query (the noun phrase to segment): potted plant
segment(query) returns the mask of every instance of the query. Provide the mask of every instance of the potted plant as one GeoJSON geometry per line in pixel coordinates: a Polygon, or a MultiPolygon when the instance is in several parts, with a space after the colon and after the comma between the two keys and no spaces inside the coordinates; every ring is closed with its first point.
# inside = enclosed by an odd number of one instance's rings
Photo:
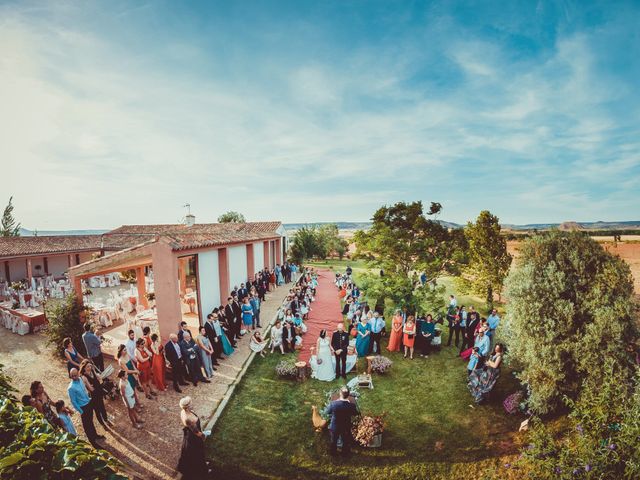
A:
{"type": "Polygon", "coordinates": [[[283,360],[276,365],[275,369],[277,374],[282,377],[289,378],[295,378],[297,373],[297,368],[295,364],[295,359],[286,359],[288,360],[283,360]]]}
{"type": "Polygon", "coordinates": [[[363,447],[374,448],[379,448],[382,444],[382,435],[385,425],[384,414],[379,416],[365,415],[359,418],[354,424],[352,428],[352,434],[355,441],[363,447]]]}

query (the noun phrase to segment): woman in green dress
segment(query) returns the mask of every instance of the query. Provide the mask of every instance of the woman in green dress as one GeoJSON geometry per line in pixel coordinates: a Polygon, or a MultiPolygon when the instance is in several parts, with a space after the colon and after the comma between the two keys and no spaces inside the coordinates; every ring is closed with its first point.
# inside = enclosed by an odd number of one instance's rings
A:
{"type": "Polygon", "coordinates": [[[363,357],[367,355],[369,351],[371,328],[365,316],[362,316],[361,319],[356,328],[356,350],[359,357],[363,357]]]}

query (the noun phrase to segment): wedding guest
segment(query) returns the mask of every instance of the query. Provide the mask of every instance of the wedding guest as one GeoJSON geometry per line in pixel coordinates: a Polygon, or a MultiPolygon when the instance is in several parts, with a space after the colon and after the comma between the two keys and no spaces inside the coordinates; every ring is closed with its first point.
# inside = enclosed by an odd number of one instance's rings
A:
{"type": "Polygon", "coordinates": [[[80,413],[83,429],[90,443],[96,448],[101,448],[97,440],[106,438],[102,435],[98,435],[93,422],[93,408],[91,403],[91,399],[83,382],[80,378],[79,373],[77,368],[72,368],[70,371],[71,380],[67,389],[68,395],[71,403],[77,412],[80,413]]]}
{"type": "Polygon", "coordinates": [[[346,368],[348,348],[349,346],[349,334],[344,331],[344,324],[341,322],[337,324],[337,330],[332,334],[331,345],[331,349],[335,357],[336,371],[336,378],[341,377],[346,380],[346,368]]]}
{"type": "Polygon", "coordinates": [[[212,367],[220,364],[217,360],[222,358],[223,350],[221,340],[218,334],[214,325],[214,313],[217,315],[217,309],[214,309],[214,312],[207,315],[207,319],[204,324],[205,333],[211,345],[213,350],[213,354],[211,357],[212,363],[212,367]]]}
{"type": "Polygon", "coordinates": [[[270,337],[271,337],[270,348],[272,354],[277,346],[280,350],[283,356],[284,355],[283,342],[283,329],[282,324],[280,320],[276,320],[275,325],[271,328],[270,337]]]}
{"type": "Polygon", "coordinates": [[[372,317],[369,321],[371,332],[371,340],[369,348],[369,353],[375,352],[376,354],[380,355],[381,353],[380,341],[385,332],[385,323],[384,318],[380,317],[380,315],[377,311],[373,313],[372,317]]]}
{"type": "Polygon", "coordinates": [[[200,480],[206,478],[210,473],[206,463],[205,455],[204,442],[207,436],[202,430],[199,417],[193,412],[191,398],[187,396],[182,398],[179,403],[181,410],[180,416],[183,427],[183,439],[181,451],[177,469],[182,475],[182,480],[200,480]]]}
{"type": "Polygon", "coordinates": [[[455,334],[455,346],[458,347],[459,345],[460,327],[461,317],[460,313],[461,307],[456,307],[454,308],[450,307],[450,312],[447,316],[449,332],[449,336],[447,346],[451,346],[453,337],[455,334]]]}
{"type": "Polygon", "coordinates": [[[157,394],[151,385],[152,361],[152,354],[147,349],[144,338],[139,338],[136,342],[135,359],[136,363],[136,367],[139,373],[139,380],[143,390],[147,399],[153,399],[157,394]]]}
{"type": "Polygon", "coordinates": [[[468,372],[468,376],[470,376],[474,370],[478,367],[479,353],[478,354],[479,350],[478,347],[474,347],[472,350],[467,367],[468,372]]]}
{"type": "Polygon", "coordinates": [[[222,351],[227,357],[231,355],[234,351],[234,349],[231,340],[228,336],[227,332],[221,324],[219,320],[219,314],[213,313],[213,327],[218,338],[219,338],[222,345],[222,351]]]}
{"type": "Polygon", "coordinates": [[[474,399],[475,403],[479,404],[486,400],[493,389],[500,375],[500,368],[504,351],[503,345],[498,343],[495,347],[490,359],[485,362],[485,369],[478,369],[474,370],[469,378],[468,385],[470,392],[474,399]]]}
{"type": "Polygon", "coordinates": [[[188,385],[185,380],[186,374],[184,360],[182,356],[182,351],[178,342],[178,336],[174,333],[170,334],[170,339],[165,346],[164,351],[165,357],[171,366],[173,386],[174,390],[179,393],[182,392],[178,385],[183,386],[188,385]]]}
{"type": "Polygon", "coordinates": [[[284,346],[284,350],[287,352],[291,352],[295,351],[295,339],[296,335],[294,326],[292,320],[287,320],[284,324],[282,330],[282,342],[284,346]]]}
{"type": "Polygon", "coordinates": [[[193,336],[188,328],[188,324],[184,321],[179,322],[178,340],[180,343],[183,339],[185,333],[188,333],[192,338],[193,336]]]}
{"type": "Polygon", "coordinates": [[[337,455],[337,448],[338,440],[342,439],[342,449],[341,451],[344,456],[349,455],[352,439],[351,429],[352,425],[352,417],[358,414],[356,405],[349,401],[350,391],[345,385],[340,391],[340,398],[330,403],[326,412],[330,417],[329,429],[331,436],[330,455],[337,455]]]}
{"type": "Polygon", "coordinates": [[[54,427],[63,427],[62,423],[54,411],[54,405],[44,388],[43,384],[39,381],[33,381],[30,386],[30,405],[43,415],[46,420],[54,427]]]}
{"type": "Polygon", "coordinates": [[[81,364],[79,371],[81,378],[85,385],[85,387],[89,393],[96,418],[101,425],[106,429],[113,425],[108,418],[104,401],[104,396],[102,388],[102,383],[94,370],[93,365],[89,360],[85,359],[81,364]]]}
{"type": "Polygon", "coordinates": [[[255,352],[260,354],[261,358],[265,356],[264,351],[267,345],[267,341],[263,339],[260,330],[256,330],[252,335],[250,342],[250,349],[255,352]]]}
{"type": "Polygon", "coordinates": [[[403,320],[400,309],[396,311],[392,319],[391,332],[388,345],[387,350],[391,352],[396,352],[400,351],[401,347],[402,338],[403,320]]]}
{"type": "Polygon", "coordinates": [[[260,317],[261,301],[259,295],[256,290],[252,295],[250,299],[250,303],[252,307],[253,311],[253,329],[257,328],[261,328],[260,321],[260,317]]]}
{"type": "Polygon", "coordinates": [[[199,352],[199,348],[188,332],[184,332],[183,339],[180,343],[180,348],[182,353],[182,357],[185,361],[189,375],[189,377],[194,386],[197,386],[198,382],[209,383],[211,382],[203,376],[199,352]]]}
{"type": "Polygon", "coordinates": [[[479,316],[474,310],[471,305],[467,314],[466,325],[463,330],[463,340],[462,344],[461,351],[463,351],[468,348],[470,348],[474,345],[475,335],[476,328],[480,322],[479,316]]]}
{"type": "Polygon", "coordinates": [[[118,387],[120,394],[128,413],[129,418],[134,428],[141,429],[143,421],[140,419],[136,410],[137,398],[134,390],[126,379],[127,372],[123,370],[119,370],[117,375],[118,379],[118,387]]]}
{"type": "Polygon", "coordinates": [[[65,402],[63,400],[59,400],[55,403],[55,407],[58,417],[62,424],[62,428],[69,433],[77,436],[77,432],[73,423],[71,419],[71,415],[73,414],[72,410],[65,406],[65,402]]]}
{"type": "Polygon", "coordinates": [[[76,349],[73,344],[71,338],[68,337],[63,340],[63,352],[65,357],[67,361],[67,368],[70,373],[72,368],[79,368],[81,362],[84,358],[76,349]]]}
{"type": "Polygon", "coordinates": [[[236,340],[241,338],[242,334],[242,307],[238,299],[237,295],[232,295],[232,301],[231,305],[233,310],[234,315],[233,318],[233,322],[234,332],[236,340]]]}
{"type": "Polygon", "coordinates": [[[413,359],[414,346],[416,333],[416,327],[415,323],[414,316],[410,315],[407,319],[403,329],[404,358],[407,358],[407,354],[410,353],[410,358],[413,359]]]}
{"type": "Polygon", "coordinates": [[[431,314],[427,314],[426,319],[420,324],[420,329],[417,329],[417,334],[420,338],[421,356],[427,358],[431,348],[431,344],[435,334],[435,324],[431,314]]]}
{"type": "Polygon", "coordinates": [[[154,384],[159,391],[166,391],[167,389],[165,382],[165,373],[166,369],[164,353],[164,348],[158,335],[154,333],[150,336],[152,341],[151,350],[153,354],[152,359],[152,380],[154,384]]]}
{"type": "Polygon", "coordinates": [[[136,402],[137,400],[137,393],[135,393],[136,388],[138,385],[138,377],[139,371],[134,368],[132,359],[129,356],[124,345],[121,344],[118,348],[117,352],[116,357],[119,367],[127,373],[127,379],[133,389],[136,396],[136,402]]]}
{"type": "Polygon", "coordinates": [[[101,372],[104,370],[104,361],[101,346],[101,339],[95,334],[93,325],[89,322],[86,322],[84,326],[84,331],[82,338],[88,357],[101,372]]]}
{"type": "Polygon", "coordinates": [[[362,316],[360,321],[356,327],[356,350],[359,357],[363,357],[367,355],[369,351],[370,338],[371,331],[371,327],[368,322],[367,317],[362,316]]]}
{"type": "Polygon", "coordinates": [[[243,331],[247,331],[251,328],[253,328],[254,321],[253,314],[253,308],[251,305],[248,297],[244,297],[243,302],[241,306],[242,314],[242,321],[243,331]]]}
{"type": "Polygon", "coordinates": [[[496,309],[492,309],[491,313],[487,319],[487,322],[489,329],[486,333],[490,340],[490,343],[494,341],[495,332],[500,322],[500,317],[498,314],[496,309]]]}
{"type": "Polygon", "coordinates": [[[125,347],[128,355],[130,359],[135,360],[136,341],[135,337],[135,333],[133,329],[128,330],[128,338],[126,342],[125,343],[125,347]]]}
{"type": "Polygon", "coordinates": [[[240,302],[244,303],[244,299],[249,296],[248,295],[248,290],[243,282],[240,287],[237,291],[238,298],[240,302]]]}
{"type": "Polygon", "coordinates": [[[213,350],[211,343],[206,335],[206,330],[204,326],[201,326],[200,328],[198,337],[196,338],[196,342],[199,348],[201,361],[203,367],[207,378],[212,378],[214,368],[212,364],[212,360],[213,350]]]}

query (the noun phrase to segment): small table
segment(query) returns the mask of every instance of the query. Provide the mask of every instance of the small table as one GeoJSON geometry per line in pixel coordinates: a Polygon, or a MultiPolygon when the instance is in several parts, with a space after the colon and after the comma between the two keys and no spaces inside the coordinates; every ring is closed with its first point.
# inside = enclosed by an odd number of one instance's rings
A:
{"type": "Polygon", "coordinates": [[[0,308],[10,313],[11,315],[19,317],[21,320],[29,325],[29,332],[33,333],[48,323],[44,313],[34,309],[29,308],[23,309],[12,309],[12,301],[0,303],[0,308]]]}
{"type": "Polygon", "coordinates": [[[296,377],[297,381],[302,382],[304,382],[307,378],[307,362],[303,361],[300,361],[295,363],[296,369],[297,367],[296,377]]]}

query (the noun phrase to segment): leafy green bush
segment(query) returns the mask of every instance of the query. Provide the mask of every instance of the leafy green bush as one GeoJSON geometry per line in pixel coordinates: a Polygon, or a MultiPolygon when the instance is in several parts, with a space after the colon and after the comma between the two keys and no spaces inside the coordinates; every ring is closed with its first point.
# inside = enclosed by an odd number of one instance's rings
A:
{"type": "Polygon", "coordinates": [[[605,374],[600,384],[585,382],[578,402],[567,399],[568,406],[573,410],[569,416],[570,428],[557,436],[538,420],[534,422],[530,437],[530,442],[518,464],[532,478],[542,479],[611,478],[640,479],[640,450],[638,446],[640,439],[640,376],[636,378],[635,386],[620,381],[620,368],[611,359],[605,363],[605,374]]]}
{"type": "Polygon", "coordinates": [[[519,378],[530,389],[529,408],[536,413],[548,413],[563,405],[563,397],[577,398],[583,380],[590,378],[597,382],[604,376],[602,358],[614,358],[619,364],[618,380],[624,383],[632,379],[634,358],[625,350],[638,334],[633,296],[633,281],[629,267],[624,261],[608,252],[599,244],[584,234],[577,232],[568,233],[556,231],[532,238],[523,244],[517,267],[507,277],[508,314],[506,320],[506,340],[519,370],[519,378]]]}
{"type": "Polygon", "coordinates": [[[48,479],[58,480],[91,479],[126,480],[126,476],[119,474],[118,470],[121,466],[108,452],[94,449],[86,442],[71,434],[56,429],[47,422],[41,414],[31,407],[24,407],[15,399],[9,377],[4,374],[0,364],[0,478],[19,480],[48,479]]]}
{"type": "Polygon", "coordinates": [[[62,354],[64,338],[70,337],[74,345],[84,356],[85,348],[82,339],[83,330],[82,315],[88,312],[88,308],[82,305],[73,293],[68,295],[60,302],[48,302],[46,308],[46,314],[48,322],[48,326],[46,332],[49,344],[62,354]]]}

